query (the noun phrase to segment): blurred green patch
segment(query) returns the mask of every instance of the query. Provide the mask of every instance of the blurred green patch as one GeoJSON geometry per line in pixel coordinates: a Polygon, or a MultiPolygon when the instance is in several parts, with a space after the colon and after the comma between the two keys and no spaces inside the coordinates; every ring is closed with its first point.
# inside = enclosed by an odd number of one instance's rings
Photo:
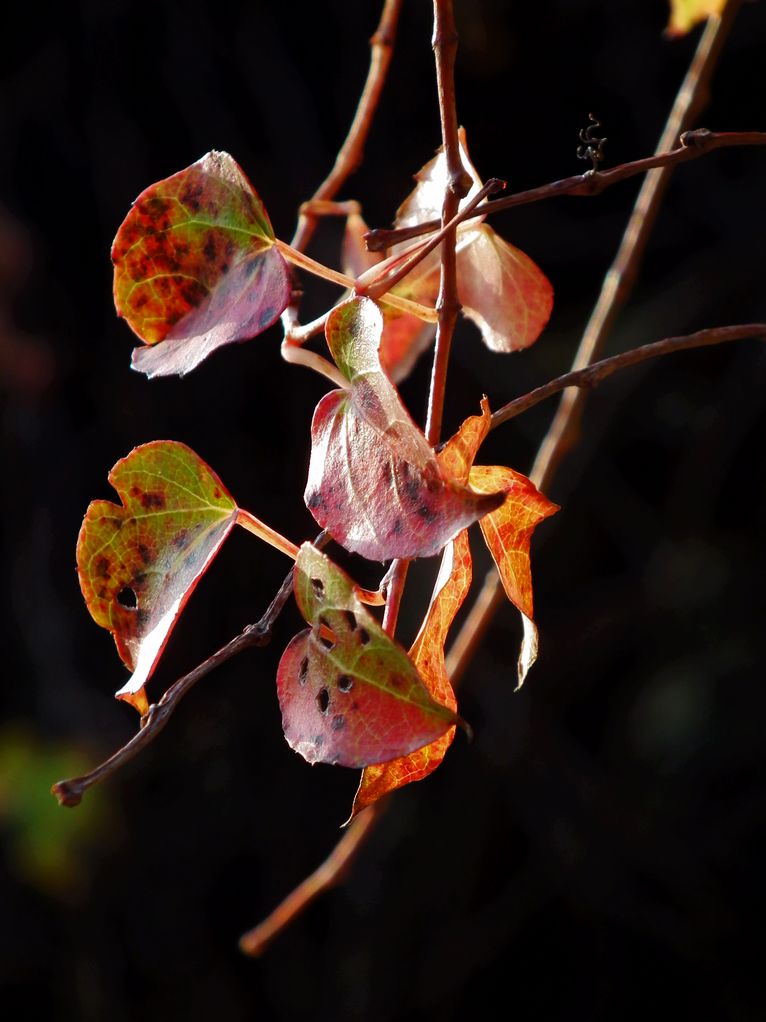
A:
{"type": "Polygon", "coordinates": [[[67,901],[77,901],[87,889],[90,857],[96,849],[104,846],[114,835],[118,821],[116,810],[100,791],[90,792],[81,805],[74,809],[61,808],[50,792],[51,784],[60,779],[82,773],[92,766],[93,756],[72,742],[46,740],[22,723],[10,723],[0,728],[0,834],[3,855],[16,877],[45,893],[67,901]]]}

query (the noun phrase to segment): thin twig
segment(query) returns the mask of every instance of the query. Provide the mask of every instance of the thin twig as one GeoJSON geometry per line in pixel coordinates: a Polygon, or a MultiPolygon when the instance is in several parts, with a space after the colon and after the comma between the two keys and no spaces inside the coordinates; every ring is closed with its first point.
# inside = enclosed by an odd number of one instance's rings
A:
{"type": "MultiPolygon", "coordinates": [[[[338,153],[333,167],[326,179],[319,186],[309,202],[333,199],[348,177],[360,164],[374,116],[385,82],[392,55],[402,0],[385,0],[379,23],[370,41],[371,50],[368,74],[353,120],[346,138],[338,153]]],[[[302,207],[292,245],[295,249],[304,250],[308,244],[316,226],[317,218],[310,208],[302,207]]]]}
{"type": "Polygon", "coordinates": [[[171,685],[157,704],[152,704],[141,720],[141,728],[132,739],[99,766],[85,775],[55,783],[51,790],[62,806],[72,807],[78,805],[87,789],[112,775],[152,742],[163,729],[183,697],[203,678],[225,662],[244,650],[256,646],[264,646],[269,642],[274,625],[292,590],[293,584],[293,569],[292,567],[267,610],[259,621],[246,627],[243,631],[196,667],[171,685]]]}
{"type": "MultiPolygon", "coordinates": [[[[650,171],[644,180],[614,260],[603,282],[600,294],[582,338],[572,366],[575,371],[594,361],[603,349],[612,326],[633,288],[644,253],[672,174],[674,163],[667,163],[650,171]]],[[[676,98],[656,149],[661,153],[673,146],[680,133],[690,126],[703,105],[707,103],[711,76],[739,6],[739,0],[727,4],[723,17],[709,19],[687,73],[676,98]]],[[[562,457],[576,442],[585,396],[580,390],[564,394],[554,419],[538,452],[530,476],[540,489],[547,488],[562,457]]],[[[681,143],[685,155],[710,146],[711,135],[690,132],[681,143]]]]}
{"type": "MultiPolygon", "coordinates": [[[[513,208],[563,196],[592,197],[600,194],[608,187],[656,169],[671,168],[679,164],[689,162],[720,148],[766,145],[766,132],[715,132],[701,128],[674,135],[669,143],[654,155],[619,165],[610,170],[593,172],[573,176],[487,202],[477,207],[468,219],[495,214],[513,208]],[[671,149],[677,139],[681,145],[671,149]]],[[[437,219],[405,228],[395,229],[375,228],[363,235],[368,251],[382,251],[396,244],[413,239],[436,230],[441,225],[437,219]]],[[[663,131],[663,142],[667,135],[663,131]]]]}
{"type": "MultiPolygon", "coordinates": [[[[691,123],[690,112],[696,115],[702,103],[726,35],[731,27],[740,0],[729,0],[721,19],[710,17],[684,80],[676,97],[658,146],[660,150],[668,149],[686,124],[691,123]]],[[[669,173],[669,168],[716,148],[731,145],[758,145],[766,143],[766,133],[753,132],[717,134],[702,129],[680,135],[681,148],[632,164],[625,164],[609,172],[584,175],[593,185],[600,181],[600,191],[610,183],[656,168],[663,168],[657,173],[669,173]]],[[[449,657],[453,669],[461,674],[467,663],[464,657],[472,655],[474,644],[469,633],[472,628],[484,634],[500,602],[501,582],[495,573],[492,582],[488,580],[482,593],[483,611],[477,615],[470,614],[452,643],[457,655],[449,657]]],[[[634,224],[630,245],[636,247],[636,256],[631,256],[631,248],[624,249],[626,233],[612,268],[620,261],[623,273],[619,292],[609,284],[610,302],[625,304],[634,281],[646,239],[641,236],[636,211],[640,206],[647,208],[643,187],[636,201],[628,226],[634,224]]],[[[565,442],[568,426],[556,416],[542,443],[530,477],[542,490],[549,486],[559,462],[557,445],[565,442]],[[555,434],[556,446],[550,442],[555,434]]],[[[566,179],[527,194],[527,201],[539,201],[543,190],[551,194],[597,194],[589,191],[567,190],[568,183],[574,189],[577,179],[566,179]]],[[[613,319],[606,304],[602,307],[599,345],[603,343],[613,319]]],[[[578,360],[585,341],[585,335],[573,365],[573,371],[579,368],[578,360]]],[[[602,290],[606,291],[610,278],[607,273],[602,290]]],[[[650,196],[657,186],[646,184],[650,196]]],[[[500,201],[507,202],[520,196],[511,196],[500,201]]],[[[594,346],[591,353],[591,360],[599,349],[594,346]]]]}
{"type": "MultiPolygon", "coordinates": [[[[458,213],[460,201],[468,192],[472,182],[461,162],[454,79],[454,70],[458,41],[452,0],[434,0],[434,29],[432,43],[435,58],[442,141],[448,173],[448,182],[443,202],[441,224],[443,231],[458,213]]],[[[441,268],[439,293],[436,305],[438,316],[425,434],[429,443],[434,446],[440,441],[447,375],[453,332],[460,310],[457,286],[456,227],[446,230],[441,250],[441,268]]]]}
{"type": "Polygon", "coordinates": [[[528,410],[547,398],[568,388],[589,389],[619,370],[637,365],[648,360],[680,351],[750,338],[766,339],[766,324],[747,324],[705,329],[691,334],[663,339],[602,360],[578,370],[571,371],[503,406],[491,416],[491,430],[528,410]]]}
{"type": "Polygon", "coordinates": [[[299,884],[264,920],[240,938],[239,945],[242,951],[251,956],[258,956],[269,946],[273,939],[288,927],[319,896],[338,884],[344,877],[356,853],[385,811],[385,800],[363,810],[351,823],[331,853],[319,867],[299,884]]]}

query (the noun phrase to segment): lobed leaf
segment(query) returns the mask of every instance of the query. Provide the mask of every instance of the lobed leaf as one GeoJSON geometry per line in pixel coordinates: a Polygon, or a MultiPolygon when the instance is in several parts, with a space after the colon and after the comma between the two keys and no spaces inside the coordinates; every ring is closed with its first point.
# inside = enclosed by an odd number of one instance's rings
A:
{"type": "Polygon", "coordinates": [[[256,336],[277,320],[291,297],[290,275],[283,257],[274,246],[275,237],[265,208],[236,161],[227,152],[210,152],[189,167],[147,188],[137,199],[117,232],[112,248],[115,308],[147,346],[133,350],[132,366],[151,377],[187,373],[220,346],[256,336]]]}
{"type": "Polygon", "coordinates": [[[527,477],[509,468],[497,466],[475,466],[470,473],[470,484],[478,490],[489,491],[502,487],[506,492],[505,500],[499,508],[481,520],[480,525],[487,546],[496,564],[508,598],[520,611],[523,619],[524,635],[518,663],[518,688],[522,685],[529,670],[537,658],[538,634],[533,615],[533,596],[530,555],[531,536],[539,523],[560,509],[540,493],[527,477]]]}
{"type": "Polygon", "coordinates": [[[377,305],[369,299],[354,297],[333,310],[327,322],[326,337],[337,366],[350,381],[350,389],[331,391],[317,405],[312,424],[312,447],[305,501],[316,521],[347,549],[374,560],[431,556],[439,552],[458,532],[501,504],[503,494],[479,494],[455,481],[441,466],[430,446],[407,412],[391,382],[381,370],[378,353],[383,320],[377,305]]]}
{"type": "Polygon", "coordinates": [[[98,500],[90,504],[81,527],[77,545],[78,578],[89,611],[97,623],[112,632],[119,655],[133,675],[116,694],[144,713],[147,703],[144,687],[160,657],[170,633],[188,599],[237,519],[237,506],[215,473],[186,445],[172,441],[155,441],[136,448],[113,467],[108,478],[123,503],[98,500]]]}
{"type": "Polygon", "coordinates": [[[324,555],[307,543],[302,546],[295,565],[294,590],[299,609],[311,627],[295,637],[284,652],[278,668],[277,687],[285,736],[290,746],[310,763],[320,762],[359,767],[400,756],[432,741],[456,724],[455,712],[433,700],[404,650],[386,634],[360,601],[350,578],[324,555]]]}
{"type": "MultiPolygon", "coordinates": [[[[458,705],[445,666],[445,643],[451,626],[470,589],[472,577],[472,564],[467,532],[463,530],[445,549],[428,612],[410,652],[410,656],[430,694],[441,703],[453,709],[458,705]]],[[[440,765],[454,737],[454,726],[431,743],[391,762],[368,766],[364,769],[353,805],[352,816],[390,792],[407,784],[422,780],[440,765]]],[[[457,481],[466,482],[475,455],[489,428],[490,416],[487,400],[482,400],[482,415],[469,417],[438,455],[441,464],[457,481]]]]}

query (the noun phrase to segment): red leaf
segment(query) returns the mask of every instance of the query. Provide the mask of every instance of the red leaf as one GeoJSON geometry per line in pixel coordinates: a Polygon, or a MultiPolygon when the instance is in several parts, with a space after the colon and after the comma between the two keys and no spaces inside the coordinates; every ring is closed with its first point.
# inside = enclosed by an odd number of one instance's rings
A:
{"type": "Polygon", "coordinates": [[[485,541],[496,564],[508,598],[521,611],[524,627],[524,638],[518,663],[518,687],[520,687],[537,656],[538,643],[536,626],[533,617],[533,596],[530,557],[530,546],[533,531],[541,521],[558,511],[559,507],[542,495],[527,477],[508,468],[497,466],[475,466],[470,473],[471,484],[479,490],[490,491],[502,487],[507,491],[505,500],[499,508],[481,520],[480,525],[485,541]]]}
{"type": "Polygon", "coordinates": [[[387,635],[359,600],[351,578],[307,542],[301,549],[296,563],[294,591],[301,612],[311,627],[292,639],[281,659],[277,679],[277,690],[282,713],[284,733],[289,745],[310,763],[321,762],[356,767],[397,757],[437,738],[456,722],[454,711],[433,701],[404,650],[387,635]]]}
{"type": "Polygon", "coordinates": [[[122,506],[102,499],[89,505],[78,539],[77,561],[80,584],[88,608],[95,621],[112,632],[121,659],[134,674],[117,694],[142,712],[148,707],[143,687],[152,673],[180,613],[235,522],[238,508],[216,474],[189,447],[173,441],[156,441],[136,448],[114,466],[108,478],[122,500],[122,506]]]}
{"type": "Polygon", "coordinates": [[[112,250],[114,266],[114,294],[117,311],[148,346],[134,349],[132,366],[150,376],[188,373],[219,346],[254,337],[276,321],[288,303],[291,289],[288,267],[274,245],[274,233],[262,203],[239,166],[228,153],[210,152],[191,166],[147,188],[135,202],[115,237],[112,250]]]}
{"type": "Polygon", "coordinates": [[[392,384],[381,370],[377,352],[383,321],[377,305],[369,299],[353,298],[332,311],[325,328],[329,346],[338,367],[350,381],[350,389],[330,392],[319,402],[312,423],[312,448],[305,502],[317,521],[343,546],[370,559],[429,557],[439,552],[452,537],[503,501],[502,494],[478,495],[443,471],[425,438],[409,416],[392,384]]]}
{"type": "MultiPolygon", "coordinates": [[[[453,689],[446,672],[444,649],[449,630],[470,588],[472,577],[472,566],[467,531],[463,530],[445,549],[429,610],[410,652],[410,656],[431,695],[441,703],[453,709],[457,706],[453,689]]],[[[422,780],[439,766],[454,737],[454,727],[428,745],[390,762],[368,766],[364,769],[353,805],[352,816],[390,792],[407,784],[422,780]]],[[[487,400],[482,399],[482,415],[467,418],[456,435],[450,439],[438,456],[440,463],[457,481],[466,482],[475,455],[490,427],[490,414],[487,400]]]]}

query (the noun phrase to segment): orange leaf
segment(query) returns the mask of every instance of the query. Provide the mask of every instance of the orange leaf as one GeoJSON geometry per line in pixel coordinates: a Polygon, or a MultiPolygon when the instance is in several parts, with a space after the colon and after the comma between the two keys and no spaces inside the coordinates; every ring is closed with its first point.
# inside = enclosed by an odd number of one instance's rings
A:
{"type": "Polygon", "coordinates": [[[471,469],[469,480],[472,487],[484,492],[502,489],[506,491],[505,501],[498,509],[481,519],[480,526],[486,543],[495,562],[508,597],[523,615],[524,637],[518,663],[518,687],[520,687],[537,656],[537,630],[533,617],[533,595],[530,560],[530,547],[532,534],[539,523],[560,509],[540,493],[527,477],[506,467],[496,466],[477,466],[471,469]]]}
{"type": "MultiPolygon", "coordinates": [[[[438,702],[455,711],[457,705],[453,689],[446,672],[444,649],[449,629],[470,588],[472,577],[472,566],[467,530],[463,530],[445,549],[429,610],[410,651],[410,656],[431,696],[438,702]]],[[[366,767],[363,772],[352,810],[352,816],[388,793],[407,784],[424,779],[438,767],[454,737],[453,727],[433,742],[409,754],[389,762],[366,767]]],[[[450,439],[438,456],[442,468],[463,484],[467,481],[472,461],[489,428],[490,416],[487,401],[482,399],[482,415],[467,418],[457,434],[450,439]]]]}

